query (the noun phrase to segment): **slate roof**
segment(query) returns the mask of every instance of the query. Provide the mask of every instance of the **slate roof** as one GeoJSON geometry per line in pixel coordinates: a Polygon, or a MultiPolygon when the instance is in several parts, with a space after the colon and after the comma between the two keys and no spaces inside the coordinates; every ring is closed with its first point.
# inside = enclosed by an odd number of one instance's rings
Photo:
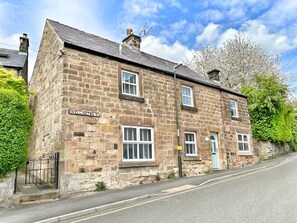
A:
{"type": "Polygon", "coordinates": [[[27,56],[27,54],[25,53],[20,52],[16,50],[0,48],[0,65],[4,66],[5,67],[10,67],[18,69],[22,69],[24,66],[27,56]]]}
{"type": "MultiPolygon", "coordinates": [[[[122,46],[120,51],[120,44],[103,38],[68,26],[52,20],[47,19],[47,21],[55,31],[59,38],[63,41],[65,45],[75,46],[89,51],[94,52],[135,64],[157,70],[170,75],[173,75],[173,67],[178,64],[152,55],[151,55],[141,51],[139,52],[134,51],[127,47],[122,46]]],[[[211,80],[197,73],[189,68],[185,66],[180,66],[176,71],[178,78],[189,80],[193,82],[199,83],[241,96],[247,97],[231,89],[226,87],[217,82],[211,80]]]]}

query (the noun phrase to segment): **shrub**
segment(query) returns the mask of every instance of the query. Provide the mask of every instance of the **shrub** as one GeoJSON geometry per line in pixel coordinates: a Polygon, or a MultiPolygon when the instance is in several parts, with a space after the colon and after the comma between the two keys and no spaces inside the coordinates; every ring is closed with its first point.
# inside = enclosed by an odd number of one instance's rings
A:
{"type": "Polygon", "coordinates": [[[96,191],[98,191],[98,192],[107,190],[106,184],[103,182],[97,182],[96,185],[96,191]]]}
{"type": "Polygon", "coordinates": [[[14,78],[12,73],[6,71],[0,68],[0,138],[0,178],[13,171],[24,166],[27,159],[28,140],[30,133],[33,120],[33,117],[28,105],[28,97],[25,90],[26,89],[24,80],[19,78],[14,78]]]}
{"type": "Polygon", "coordinates": [[[173,171],[169,172],[169,173],[167,177],[167,179],[176,179],[176,176],[174,171],[173,171]]]}

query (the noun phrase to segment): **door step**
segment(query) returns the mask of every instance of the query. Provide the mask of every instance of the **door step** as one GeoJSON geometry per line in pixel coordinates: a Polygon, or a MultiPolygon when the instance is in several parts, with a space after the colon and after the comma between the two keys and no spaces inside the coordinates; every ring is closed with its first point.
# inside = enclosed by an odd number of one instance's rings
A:
{"type": "Polygon", "coordinates": [[[20,202],[21,204],[30,203],[37,203],[46,201],[55,200],[59,198],[59,190],[49,189],[42,189],[39,187],[33,184],[30,184],[26,185],[19,185],[17,190],[20,198],[20,202]]]}

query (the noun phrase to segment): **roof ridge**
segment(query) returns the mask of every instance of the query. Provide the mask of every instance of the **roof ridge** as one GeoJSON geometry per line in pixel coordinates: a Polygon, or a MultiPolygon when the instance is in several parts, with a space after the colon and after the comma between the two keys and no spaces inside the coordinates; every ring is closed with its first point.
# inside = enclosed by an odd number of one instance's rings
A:
{"type": "MultiPolygon", "coordinates": [[[[77,31],[85,33],[89,35],[96,36],[94,37],[100,38],[107,41],[120,45],[121,43],[116,42],[111,40],[95,34],[84,31],[77,28],[75,28],[71,26],[61,23],[57,21],[55,21],[51,19],[46,19],[51,22],[58,23],[58,24],[72,29],[77,31]]],[[[139,51],[142,53],[156,58],[161,59],[170,63],[174,64],[178,64],[178,62],[171,61],[167,59],[160,57],[154,55],[143,51],[139,51]]],[[[185,66],[184,64],[183,66],[185,66]]]]}
{"type": "Polygon", "coordinates": [[[65,27],[67,27],[74,30],[90,35],[95,37],[100,38],[107,41],[114,43],[118,44],[120,44],[116,42],[103,37],[92,33],[87,32],[71,26],[67,25],[51,19],[47,19],[47,21],[56,23],[65,27]]]}
{"type": "MultiPolygon", "coordinates": [[[[156,69],[163,72],[169,73],[173,74],[173,66],[178,63],[141,51],[137,53],[127,47],[131,53],[123,55],[119,52],[121,43],[116,42],[88,32],[61,23],[50,19],[47,20],[62,42],[88,50],[96,52],[130,62],[143,66],[150,68],[156,69]]],[[[215,83],[204,75],[197,72],[193,70],[189,67],[187,65],[183,65],[183,71],[179,70],[177,73],[180,77],[196,82],[204,84],[219,89],[223,89],[226,91],[241,95],[232,89],[226,87],[221,84],[215,83]]]]}

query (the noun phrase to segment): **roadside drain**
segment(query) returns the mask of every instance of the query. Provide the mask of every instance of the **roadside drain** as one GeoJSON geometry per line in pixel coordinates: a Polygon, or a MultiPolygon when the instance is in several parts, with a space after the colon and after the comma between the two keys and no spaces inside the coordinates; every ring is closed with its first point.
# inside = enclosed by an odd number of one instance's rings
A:
{"type": "Polygon", "coordinates": [[[194,185],[184,185],[182,186],[177,187],[166,189],[167,190],[163,190],[160,192],[167,193],[174,193],[182,191],[187,190],[198,187],[194,185]]]}

